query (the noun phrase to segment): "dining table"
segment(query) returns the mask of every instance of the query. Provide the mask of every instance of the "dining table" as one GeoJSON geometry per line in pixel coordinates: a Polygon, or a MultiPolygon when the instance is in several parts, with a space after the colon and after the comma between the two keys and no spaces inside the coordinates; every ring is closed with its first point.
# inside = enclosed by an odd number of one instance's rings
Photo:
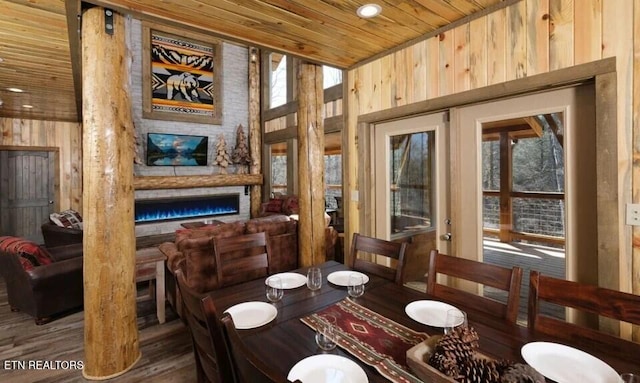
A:
{"type": "MultiPolygon", "coordinates": [[[[274,304],[278,313],[273,320],[256,328],[238,330],[241,341],[263,361],[285,376],[302,359],[315,355],[327,353],[319,348],[315,340],[315,331],[301,320],[347,299],[377,314],[410,329],[430,336],[443,334],[443,328],[425,325],[411,318],[404,309],[409,303],[422,300],[442,301],[416,289],[401,285],[371,274],[363,295],[357,298],[348,298],[347,288],[328,282],[327,277],[333,272],[350,270],[345,264],[329,261],[317,266],[321,269],[323,279],[322,288],[312,291],[305,285],[284,291],[283,299],[274,304]]],[[[455,306],[467,313],[468,324],[475,329],[479,337],[479,352],[491,358],[524,364],[520,349],[527,343],[540,341],[562,343],[579,349],[603,361],[619,373],[628,372],[640,374],[640,344],[635,355],[620,355],[586,343],[573,344],[544,335],[532,333],[528,328],[482,312],[471,304],[467,306],[455,306]]],[[[234,305],[246,302],[267,302],[265,294],[265,280],[259,279],[216,290],[210,294],[219,315],[234,305]]],[[[386,382],[390,381],[377,370],[338,346],[328,353],[345,357],[357,363],[366,373],[369,382],[386,382]]],[[[306,276],[307,267],[291,271],[306,276]]]]}

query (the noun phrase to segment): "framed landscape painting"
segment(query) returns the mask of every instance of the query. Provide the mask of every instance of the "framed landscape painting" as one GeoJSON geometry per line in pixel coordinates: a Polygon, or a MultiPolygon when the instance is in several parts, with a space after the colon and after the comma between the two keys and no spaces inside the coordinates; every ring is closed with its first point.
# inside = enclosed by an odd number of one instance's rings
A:
{"type": "Polygon", "coordinates": [[[145,22],[143,28],[143,118],[214,124],[221,125],[222,107],[220,89],[222,68],[221,61],[222,47],[220,41],[212,37],[179,30],[173,28],[145,22]]]}
{"type": "Polygon", "coordinates": [[[208,155],[208,136],[203,136],[185,135],[158,133],[148,133],[147,140],[146,165],[149,166],[206,166],[208,155]]]}

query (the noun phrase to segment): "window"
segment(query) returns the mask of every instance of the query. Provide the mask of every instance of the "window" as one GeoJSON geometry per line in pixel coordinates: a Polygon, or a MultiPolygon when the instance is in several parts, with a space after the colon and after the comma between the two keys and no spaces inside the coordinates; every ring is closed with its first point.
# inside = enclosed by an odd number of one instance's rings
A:
{"type": "Polygon", "coordinates": [[[269,53],[270,73],[270,93],[269,107],[272,108],[283,105],[287,102],[287,56],[277,53],[269,53]]]}
{"type": "Polygon", "coordinates": [[[272,195],[277,194],[287,194],[287,143],[278,143],[270,145],[271,180],[271,188],[270,192],[272,195]]]}
{"type": "Polygon", "coordinates": [[[342,132],[337,132],[335,133],[330,133],[325,135],[325,153],[324,158],[325,180],[325,204],[328,209],[336,210],[337,211],[339,207],[338,200],[342,198],[342,159],[341,146],[342,132]]]}
{"type": "Polygon", "coordinates": [[[327,66],[323,66],[323,90],[342,83],[342,70],[335,68],[327,66]]]}

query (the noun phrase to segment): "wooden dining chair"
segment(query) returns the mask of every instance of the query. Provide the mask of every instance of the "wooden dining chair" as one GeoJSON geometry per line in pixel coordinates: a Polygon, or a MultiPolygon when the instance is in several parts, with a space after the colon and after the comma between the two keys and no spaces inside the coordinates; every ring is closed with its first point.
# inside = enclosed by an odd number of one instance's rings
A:
{"type": "MultiPolygon", "coordinates": [[[[221,320],[223,324],[225,337],[226,341],[229,346],[229,352],[231,356],[232,365],[234,369],[235,377],[234,383],[290,383],[283,375],[257,357],[249,348],[245,346],[236,329],[230,315],[225,312],[221,320]]],[[[213,306],[212,302],[205,297],[203,300],[204,307],[213,306]]],[[[298,379],[294,383],[301,383],[298,379]]]]}
{"type": "Polygon", "coordinates": [[[253,234],[248,234],[226,238],[214,238],[213,243],[216,265],[216,270],[219,287],[223,287],[267,276],[269,272],[270,257],[265,232],[260,232],[253,234]]]}
{"type": "Polygon", "coordinates": [[[197,293],[188,287],[182,270],[178,268],[175,274],[176,284],[183,303],[183,321],[187,324],[191,334],[196,365],[198,383],[210,382],[217,383],[227,383],[233,380],[232,366],[225,341],[221,324],[215,321],[209,320],[204,312],[201,302],[202,295],[197,293]]]}
{"type": "Polygon", "coordinates": [[[537,271],[531,271],[528,307],[528,328],[534,332],[568,340],[574,343],[587,343],[597,345],[599,349],[618,354],[622,356],[637,353],[640,348],[638,344],[604,332],[597,329],[598,319],[595,325],[593,329],[582,324],[572,323],[546,315],[540,309],[541,303],[546,302],[578,310],[582,313],[589,313],[633,324],[640,325],[640,296],[587,284],[555,278],[543,275],[537,271]]]}
{"type": "Polygon", "coordinates": [[[505,319],[512,323],[516,323],[519,309],[520,294],[523,270],[519,267],[508,268],[467,259],[455,257],[440,253],[434,249],[430,253],[426,290],[427,294],[454,304],[473,307],[480,311],[505,319]],[[485,296],[479,295],[436,282],[438,273],[502,290],[507,292],[507,300],[506,304],[485,296]]]}
{"type": "Polygon", "coordinates": [[[404,282],[404,276],[405,254],[407,243],[403,242],[394,242],[366,236],[354,232],[351,248],[349,262],[349,267],[354,270],[370,273],[395,282],[400,285],[404,282]],[[367,260],[358,257],[360,252],[368,253],[383,256],[397,261],[396,269],[367,260]]]}

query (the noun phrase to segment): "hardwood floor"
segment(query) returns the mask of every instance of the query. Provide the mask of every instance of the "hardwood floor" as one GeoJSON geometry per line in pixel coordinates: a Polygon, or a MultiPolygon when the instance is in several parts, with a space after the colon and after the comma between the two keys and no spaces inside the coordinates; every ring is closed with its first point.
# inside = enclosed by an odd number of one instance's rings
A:
{"type": "MultiPolygon", "coordinates": [[[[36,326],[32,317],[19,312],[11,312],[8,305],[5,281],[0,278],[0,382],[24,383],[37,383],[90,382],[82,377],[82,370],[44,369],[6,369],[17,364],[11,361],[55,361],[80,361],[84,360],[83,333],[84,315],[82,311],[68,315],[41,326],[36,326]]],[[[138,302],[138,327],[140,331],[139,339],[142,356],[133,369],[120,377],[109,380],[109,382],[138,382],[183,383],[196,382],[196,372],[190,336],[187,329],[171,309],[167,306],[167,322],[159,326],[155,313],[155,307],[152,301],[138,302]]]]}
{"type": "MultiPolygon", "coordinates": [[[[494,239],[485,237],[483,243],[484,262],[507,267],[520,266],[523,270],[523,278],[520,293],[520,304],[518,322],[526,327],[530,270],[537,270],[546,275],[564,279],[566,266],[564,249],[519,242],[502,243],[494,239]]],[[[549,315],[564,319],[564,308],[544,301],[541,310],[549,315]]],[[[485,286],[485,294],[506,303],[506,293],[485,286]]]]}

